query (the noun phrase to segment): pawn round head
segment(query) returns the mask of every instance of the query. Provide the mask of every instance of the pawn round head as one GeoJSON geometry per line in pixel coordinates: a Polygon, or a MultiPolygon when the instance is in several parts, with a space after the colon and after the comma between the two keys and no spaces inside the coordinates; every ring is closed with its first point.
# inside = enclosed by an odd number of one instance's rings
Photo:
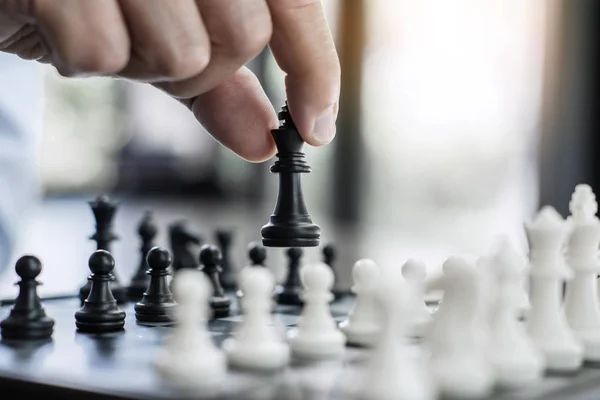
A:
{"type": "Polygon", "coordinates": [[[90,269],[92,273],[101,275],[110,273],[114,269],[115,265],[115,261],[112,255],[108,251],[104,250],[96,250],[90,257],[88,263],[90,269]]]}
{"type": "Polygon", "coordinates": [[[317,263],[307,264],[302,267],[300,271],[300,276],[304,287],[308,290],[321,291],[325,292],[331,290],[334,282],[334,275],[329,266],[321,262],[315,262],[317,263]]]}
{"type": "Polygon", "coordinates": [[[151,269],[158,270],[166,270],[171,264],[172,260],[171,255],[168,250],[164,248],[156,246],[149,251],[147,255],[147,261],[148,265],[151,269]]]}
{"type": "Polygon", "coordinates": [[[356,262],[353,267],[352,273],[353,279],[356,285],[362,288],[373,288],[378,284],[380,276],[380,268],[373,260],[369,259],[361,259],[356,262]]]}
{"type": "Polygon", "coordinates": [[[333,245],[331,244],[327,244],[323,249],[323,254],[325,259],[328,261],[332,262],[336,257],[336,251],[333,245]]]}
{"type": "Polygon", "coordinates": [[[295,261],[299,260],[302,256],[303,254],[303,250],[300,248],[294,247],[287,250],[287,254],[290,259],[295,261]]]}
{"type": "Polygon", "coordinates": [[[25,255],[16,262],[15,269],[16,272],[19,277],[24,280],[32,280],[36,278],[40,274],[42,269],[42,265],[40,260],[34,256],[30,255],[25,255]]]}
{"type": "Polygon", "coordinates": [[[250,298],[263,298],[270,299],[270,297],[275,285],[275,279],[272,272],[265,268],[246,268],[240,276],[240,285],[245,297],[250,298]]]}
{"type": "Polygon", "coordinates": [[[401,269],[402,275],[406,280],[417,281],[425,281],[427,274],[426,267],[425,263],[419,260],[409,259],[403,265],[401,269]]]}
{"type": "Polygon", "coordinates": [[[449,258],[443,263],[442,268],[444,277],[454,279],[461,279],[476,276],[476,271],[474,267],[468,262],[462,258],[453,256],[449,258]]]}
{"type": "Polygon", "coordinates": [[[203,272],[195,269],[181,269],[175,273],[172,283],[172,287],[173,293],[176,298],[178,303],[186,304],[201,303],[206,299],[207,301],[211,294],[211,286],[210,282],[203,272]]]}
{"type": "Polygon", "coordinates": [[[253,265],[263,265],[266,259],[267,253],[266,248],[257,242],[251,242],[248,247],[248,255],[250,260],[253,265]]]}
{"type": "Polygon", "coordinates": [[[200,252],[200,263],[204,265],[220,265],[222,261],[222,256],[221,252],[218,247],[210,244],[206,244],[201,247],[200,252]]]}

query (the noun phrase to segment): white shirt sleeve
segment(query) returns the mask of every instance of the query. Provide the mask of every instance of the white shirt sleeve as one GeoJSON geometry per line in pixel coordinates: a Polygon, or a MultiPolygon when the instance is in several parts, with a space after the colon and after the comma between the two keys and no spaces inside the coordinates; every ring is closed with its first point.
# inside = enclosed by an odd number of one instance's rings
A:
{"type": "Polygon", "coordinates": [[[37,156],[40,138],[42,115],[42,90],[40,68],[37,63],[22,60],[12,55],[0,53],[0,271],[6,268],[18,237],[25,224],[27,214],[38,199],[39,194],[37,176],[37,156]]]}

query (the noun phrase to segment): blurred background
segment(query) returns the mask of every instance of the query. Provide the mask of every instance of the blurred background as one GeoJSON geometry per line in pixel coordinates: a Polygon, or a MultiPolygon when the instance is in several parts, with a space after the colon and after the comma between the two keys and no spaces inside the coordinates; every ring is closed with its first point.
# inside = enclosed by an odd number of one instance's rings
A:
{"type": "MultiPolygon", "coordinates": [[[[577,183],[586,182],[599,189],[595,104],[597,92],[592,94],[596,55],[591,27],[595,1],[456,0],[449,2],[402,0],[324,0],[342,63],[343,80],[337,138],[328,147],[305,149],[313,173],[303,176],[306,201],[315,222],[323,226],[324,240],[339,246],[339,285],[350,286],[350,267],[357,258],[368,257],[385,264],[400,265],[407,257],[423,258],[433,270],[450,254],[473,256],[484,253],[499,233],[507,235],[526,252],[522,224],[543,204],[552,204],[566,217],[570,195],[577,183]]],[[[225,226],[239,231],[235,258],[243,266],[246,241],[260,239],[260,227],[266,223],[277,196],[277,178],[267,171],[272,161],[249,165],[216,143],[183,106],[149,86],[108,79],[64,79],[49,67],[39,66],[45,92],[39,171],[44,203],[29,223],[20,250],[44,255],[50,264],[76,264],[80,281],[86,276],[85,256],[68,259],[75,248],[87,255],[94,245],[86,239],[93,231],[93,219],[86,202],[100,193],[109,193],[124,203],[116,222],[122,238],[116,251],[126,271],[133,271],[138,258],[135,226],[145,207],[155,209],[163,227],[174,219],[186,219],[210,242],[217,227],[225,226]]],[[[262,82],[276,109],[285,101],[283,77],[267,49],[249,65],[262,82]]],[[[283,253],[275,249],[269,265],[282,277],[285,264],[283,253]]],[[[310,249],[307,257],[319,258],[318,249],[310,249]]],[[[158,241],[166,242],[164,228],[158,241]]]]}

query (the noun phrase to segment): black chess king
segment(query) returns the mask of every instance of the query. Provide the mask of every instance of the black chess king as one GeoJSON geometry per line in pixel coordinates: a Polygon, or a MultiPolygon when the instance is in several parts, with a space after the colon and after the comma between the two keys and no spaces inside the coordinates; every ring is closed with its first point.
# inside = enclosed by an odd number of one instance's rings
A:
{"type": "Polygon", "coordinates": [[[277,161],[271,166],[270,171],[279,175],[279,190],[276,205],[268,223],[261,230],[263,245],[267,247],[317,247],[320,241],[321,229],[313,223],[305,205],[301,183],[301,174],[311,172],[310,166],[305,162],[305,154],[301,151],[304,143],[293,122],[286,103],[279,114],[280,127],[271,131],[277,148],[277,161]]]}

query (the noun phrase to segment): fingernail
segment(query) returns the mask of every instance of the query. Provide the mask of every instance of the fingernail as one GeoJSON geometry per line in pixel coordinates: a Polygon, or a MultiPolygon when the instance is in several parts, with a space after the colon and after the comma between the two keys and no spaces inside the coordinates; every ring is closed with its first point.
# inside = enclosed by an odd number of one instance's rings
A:
{"type": "Polygon", "coordinates": [[[322,144],[326,144],[332,141],[335,135],[336,131],[335,118],[336,120],[335,112],[334,110],[335,106],[331,106],[320,115],[316,120],[314,126],[313,132],[313,136],[315,140],[322,144]]]}

